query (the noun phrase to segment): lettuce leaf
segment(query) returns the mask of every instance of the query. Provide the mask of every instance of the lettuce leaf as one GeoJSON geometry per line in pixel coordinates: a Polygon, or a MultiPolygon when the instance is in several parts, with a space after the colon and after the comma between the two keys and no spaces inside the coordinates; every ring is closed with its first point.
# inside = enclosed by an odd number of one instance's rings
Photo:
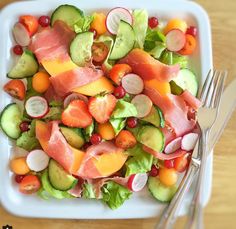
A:
{"type": "Polygon", "coordinates": [[[63,111],[61,107],[56,106],[54,107],[50,107],[49,111],[46,116],[43,117],[44,120],[51,120],[49,121],[54,120],[61,120],[61,115],[63,111]]]}
{"type": "Polygon", "coordinates": [[[153,30],[149,28],[147,30],[147,34],[145,38],[144,49],[144,50],[149,52],[150,51],[156,47],[157,43],[157,42],[161,42],[161,43],[165,44],[166,39],[164,34],[158,29],[153,29],[153,30]]]}
{"type": "Polygon", "coordinates": [[[143,173],[150,171],[153,163],[153,156],[143,150],[141,144],[137,144],[136,146],[126,151],[130,156],[130,158],[126,161],[125,166],[126,164],[126,172],[125,176],[128,176],[132,174],[143,173]]]}
{"type": "Polygon", "coordinates": [[[176,53],[172,52],[166,50],[166,52],[165,50],[161,56],[160,61],[165,64],[170,65],[179,64],[180,66],[180,68],[187,68],[188,66],[188,58],[186,56],[182,56],[176,53]]]}
{"type": "Polygon", "coordinates": [[[89,140],[95,128],[94,121],[93,121],[91,125],[90,125],[84,129],[82,129],[83,133],[83,137],[84,136],[86,141],[90,141],[89,140]]]}
{"type": "Polygon", "coordinates": [[[144,44],[147,30],[148,26],[148,12],[145,10],[140,10],[138,9],[133,11],[133,20],[134,18],[133,27],[136,39],[135,46],[135,48],[139,48],[143,49],[144,44]]]}
{"type": "Polygon", "coordinates": [[[116,119],[110,119],[110,122],[113,127],[114,131],[115,131],[115,135],[118,135],[121,130],[125,127],[126,123],[126,119],[122,118],[118,118],[116,119]]]}
{"type": "Polygon", "coordinates": [[[88,199],[96,199],[96,197],[95,193],[93,189],[93,185],[88,183],[84,183],[86,184],[83,184],[83,192],[82,197],[88,199]]]}
{"type": "Polygon", "coordinates": [[[106,185],[104,185],[102,189],[103,196],[103,200],[112,210],[119,208],[125,201],[125,200],[129,199],[132,193],[131,191],[124,187],[112,181],[108,181],[106,185]]]}
{"type": "Polygon", "coordinates": [[[131,103],[127,102],[123,100],[119,100],[116,105],[114,112],[113,110],[112,118],[116,118],[114,119],[121,118],[125,118],[135,116],[137,116],[137,110],[135,106],[131,103]]]}
{"type": "Polygon", "coordinates": [[[161,56],[163,52],[166,48],[165,44],[161,42],[156,42],[156,46],[151,50],[150,49],[149,54],[153,56],[155,59],[159,59],[161,56]]]}
{"type": "Polygon", "coordinates": [[[87,15],[89,16],[81,17],[74,25],[74,30],[77,34],[78,33],[84,32],[89,30],[90,26],[90,25],[92,22],[94,18],[95,17],[91,16],[87,15]]]}

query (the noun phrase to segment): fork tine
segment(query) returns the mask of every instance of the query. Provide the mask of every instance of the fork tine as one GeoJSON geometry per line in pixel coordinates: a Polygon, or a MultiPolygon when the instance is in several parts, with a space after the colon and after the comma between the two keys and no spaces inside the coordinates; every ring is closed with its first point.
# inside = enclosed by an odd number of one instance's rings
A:
{"type": "Polygon", "coordinates": [[[203,103],[204,106],[208,106],[210,103],[213,96],[214,89],[213,85],[214,87],[214,83],[216,76],[217,78],[218,72],[216,69],[213,73],[213,77],[212,75],[210,82],[208,86],[204,92],[204,95],[205,97],[203,101],[204,105],[203,103]]]}
{"type": "Polygon", "coordinates": [[[214,108],[214,104],[215,100],[218,95],[218,93],[217,93],[220,86],[220,83],[222,79],[221,75],[222,77],[222,72],[220,72],[216,75],[218,76],[215,76],[213,90],[212,95],[210,99],[210,101],[208,105],[208,107],[213,108],[214,108]]]}
{"type": "Polygon", "coordinates": [[[206,89],[208,88],[208,85],[211,78],[212,72],[212,70],[210,69],[207,75],[207,78],[205,80],[201,90],[200,89],[199,97],[201,101],[203,101],[206,99],[204,97],[206,89]]]}

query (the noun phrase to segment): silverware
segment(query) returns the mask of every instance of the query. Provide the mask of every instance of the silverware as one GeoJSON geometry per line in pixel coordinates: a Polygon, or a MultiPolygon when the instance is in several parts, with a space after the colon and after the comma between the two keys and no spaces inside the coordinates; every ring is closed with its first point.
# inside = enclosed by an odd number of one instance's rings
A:
{"type": "MultiPolygon", "coordinates": [[[[178,210],[183,199],[192,183],[193,180],[199,168],[201,160],[200,161],[201,152],[195,149],[192,158],[189,168],[187,172],[182,180],[180,184],[177,192],[170,203],[164,211],[162,215],[159,223],[156,228],[160,229],[165,228],[172,228],[176,218],[176,213],[178,210]]],[[[214,78],[212,77],[211,79],[211,74],[209,73],[207,78],[204,84],[201,95],[202,98],[206,97],[207,92],[211,93],[212,95],[216,95],[217,90],[213,90],[209,87],[216,81],[210,80],[214,78]]],[[[217,81],[221,88],[222,91],[223,87],[224,86],[217,81]]],[[[226,78],[224,74],[223,79],[226,78]]],[[[214,76],[218,76],[216,75],[214,74],[214,76]]]]}

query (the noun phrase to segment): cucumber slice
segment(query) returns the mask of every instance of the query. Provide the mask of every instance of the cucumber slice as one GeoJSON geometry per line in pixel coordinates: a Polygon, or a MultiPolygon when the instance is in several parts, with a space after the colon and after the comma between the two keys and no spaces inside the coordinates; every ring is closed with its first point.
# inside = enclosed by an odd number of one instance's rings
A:
{"type": "Polygon", "coordinates": [[[146,125],[148,126],[143,126],[139,131],[138,133],[137,140],[144,145],[158,152],[162,152],[164,148],[164,142],[165,144],[164,136],[161,130],[160,129],[153,126],[150,126],[146,125]]]}
{"type": "Polygon", "coordinates": [[[7,75],[8,78],[17,79],[25,78],[33,76],[38,70],[38,63],[34,56],[32,52],[28,50],[25,50],[24,52],[17,63],[10,71],[7,75]]]}
{"type": "Polygon", "coordinates": [[[125,56],[133,49],[135,42],[135,35],[132,26],[128,23],[124,21],[121,20],[119,26],[117,36],[112,50],[109,59],[112,60],[116,60],[121,58],[125,56]]]}
{"type": "Polygon", "coordinates": [[[69,144],[73,147],[78,149],[82,147],[85,142],[84,137],[83,137],[81,129],[77,128],[60,127],[62,133],[69,144]]]}
{"type": "Polygon", "coordinates": [[[77,35],[71,43],[70,48],[70,54],[73,61],[73,62],[79,66],[84,66],[91,58],[92,53],[91,49],[93,42],[93,36],[95,35],[91,32],[85,32],[77,35]]]}
{"type": "Polygon", "coordinates": [[[153,106],[150,112],[147,117],[142,118],[143,121],[148,122],[152,124],[157,127],[162,127],[162,129],[165,125],[165,122],[164,117],[161,110],[157,107],[155,107],[153,106]]]}
{"type": "Polygon", "coordinates": [[[179,86],[172,80],[170,82],[171,93],[175,95],[181,95],[183,93],[183,89],[179,86]]]}
{"type": "Polygon", "coordinates": [[[162,184],[158,178],[156,177],[149,177],[148,182],[148,188],[150,192],[153,196],[153,197],[162,202],[170,202],[177,190],[177,186],[175,185],[168,187],[162,184]]]}
{"type": "Polygon", "coordinates": [[[172,80],[177,84],[175,85],[177,85],[184,90],[188,90],[192,95],[196,96],[198,91],[198,82],[196,77],[194,73],[188,69],[181,69],[178,74],[176,78],[172,80]]]}
{"type": "Polygon", "coordinates": [[[51,159],[49,163],[49,167],[48,171],[49,175],[49,179],[52,186],[56,189],[62,191],[66,191],[73,188],[77,183],[77,179],[65,171],[62,166],[55,161],[56,160],[51,159]]]}
{"type": "Polygon", "coordinates": [[[84,17],[84,15],[83,11],[82,11],[76,7],[72,5],[64,4],[66,5],[61,5],[55,9],[56,10],[52,13],[51,20],[51,25],[52,27],[56,20],[60,20],[66,23],[68,26],[74,30],[73,25],[77,22],[82,18],[84,17]]]}
{"type": "Polygon", "coordinates": [[[5,134],[9,137],[13,139],[16,139],[20,137],[21,131],[19,126],[21,122],[22,114],[19,107],[16,103],[11,103],[5,107],[1,114],[0,121],[1,127],[5,134]]]}

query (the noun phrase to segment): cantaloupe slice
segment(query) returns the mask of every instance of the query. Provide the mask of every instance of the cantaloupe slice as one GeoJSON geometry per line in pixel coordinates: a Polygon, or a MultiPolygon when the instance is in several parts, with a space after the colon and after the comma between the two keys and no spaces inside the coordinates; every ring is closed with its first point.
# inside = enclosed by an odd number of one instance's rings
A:
{"type": "Polygon", "coordinates": [[[170,84],[167,82],[161,82],[155,79],[151,79],[153,80],[144,81],[145,87],[153,88],[155,90],[162,95],[167,95],[165,94],[171,93],[171,91],[170,84]]]}

